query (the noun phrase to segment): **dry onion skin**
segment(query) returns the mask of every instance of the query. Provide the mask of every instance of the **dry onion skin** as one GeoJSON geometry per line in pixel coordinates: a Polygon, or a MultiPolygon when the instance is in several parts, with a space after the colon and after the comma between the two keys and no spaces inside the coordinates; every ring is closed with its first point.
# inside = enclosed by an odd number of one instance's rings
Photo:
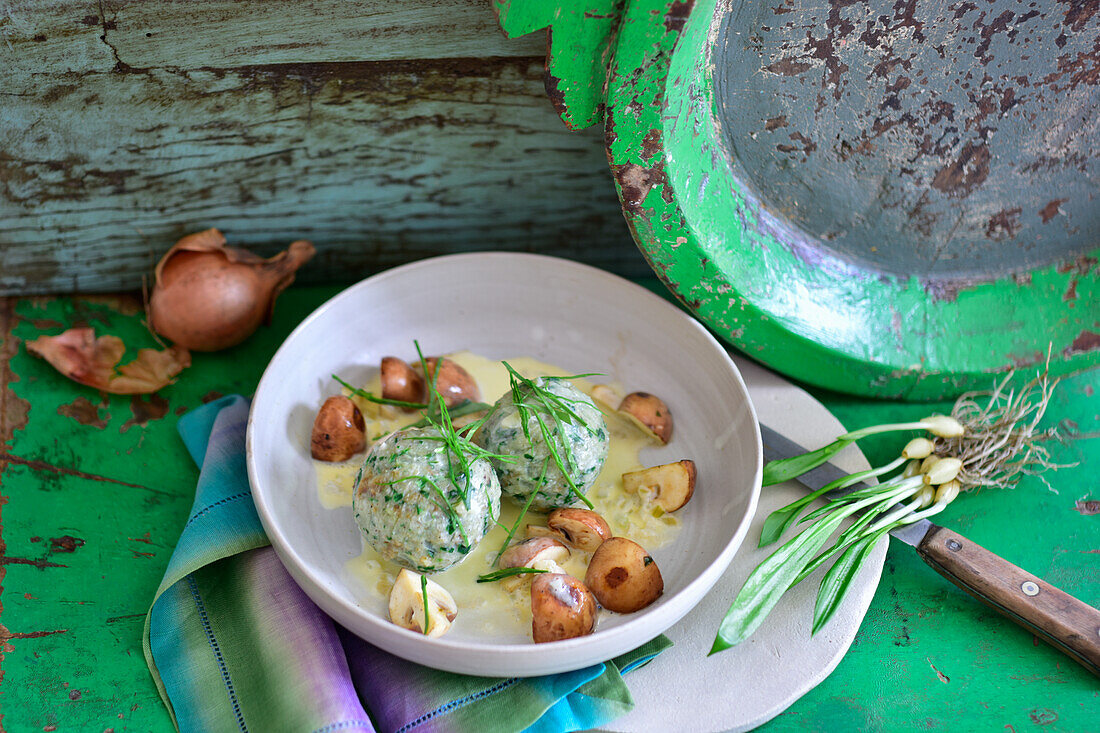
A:
{"type": "Polygon", "coordinates": [[[245,340],[264,322],[270,319],[276,297],[293,282],[297,270],[314,255],[315,249],[310,242],[303,240],[293,242],[286,251],[266,260],[246,250],[226,246],[226,239],[218,229],[210,229],[181,238],[162,258],[155,269],[155,283],[148,307],[150,325],[155,332],[188,349],[199,351],[216,351],[233,346],[245,340]]]}
{"type": "Polygon", "coordinates": [[[92,328],[73,328],[55,336],[42,336],[26,343],[28,351],[45,359],[61,373],[79,383],[115,394],[144,394],[154,392],[172,383],[176,375],[191,364],[188,350],[178,345],[165,350],[141,349],[133,361],[123,366],[118,365],[126,349],[122,340],[115,336],[105,335],[97,338],[92,328]]]}

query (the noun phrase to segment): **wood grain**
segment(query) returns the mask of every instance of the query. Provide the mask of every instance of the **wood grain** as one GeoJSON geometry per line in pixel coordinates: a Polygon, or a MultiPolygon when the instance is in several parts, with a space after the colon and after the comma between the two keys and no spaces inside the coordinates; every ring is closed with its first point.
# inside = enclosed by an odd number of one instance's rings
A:
{"type": "Polygon", "coordinates": [[[109,70],[119,63],[134,69],[159,68],[224,68],[272,64],[391,60],[414,58],[515,57],[543,56],[547,48],[544,32],[509,40],[502,34],[488,0],[404,0],[398,3],[381,0],[316,0],[307,4],[286,0],[243,1],[207,0],[200,4],[175,0],[152,2],[97,0],[19,0],[0,5],[0,52],[12,72],[33,73],[63,69],[72,71],[109,70]]]}
{"type": "Polygon", "coordinates": [[[171,66],[190,67],[319,62],[393,60],[413,58],[514,57],[545,55],[546,41],[544,34],[535,34],[510,41],[502,34],[487,0],[358,0],[354,2],[313,2],[305,9],[300,1],[284,0],[244,3],[234,0],[203,1],[200,23],[195,24],[196,10],[193,2],[129,2],[107,5],[106,20],[115,26],[106,36],[124,62],[135,67],[171,66]]]}
{"type": "Polygon", "coordinates": [[[270,255],[295,238],[309,238],[318,246],[318,255],[300,275],[299,282],[350,282],[390,266],[438,253],[491,249],[533,251],[578,259],[631,276],[648,272],[622,220],[599,135],[567,131],[545,96],[543,44],[503,39],[487,4],[451,1],[404,4],[315,2],[308,13],[290,2],[249,3],[174,3],[105,3],[19,3],[9,10],[0,56],[11,65],[0,71],[0,126],[6,133],[0,147],[0,294],[137,289],[161,253],[186,232],[218,225],[233,243],[270,255]],[[391,59],[401,54],[437,53],[438,58],[391,59]],[[478,57],[444,58],[459,53],[478,57]]]}
{"type": "Polygon", "coordinates": [[[934,527],[916,549],[926,561],[959,587],[1035,633],[1079,662],[1094,674],[1100,675],[1100,611],[1086,604],[958,534],[942,527],[934,527]]]}

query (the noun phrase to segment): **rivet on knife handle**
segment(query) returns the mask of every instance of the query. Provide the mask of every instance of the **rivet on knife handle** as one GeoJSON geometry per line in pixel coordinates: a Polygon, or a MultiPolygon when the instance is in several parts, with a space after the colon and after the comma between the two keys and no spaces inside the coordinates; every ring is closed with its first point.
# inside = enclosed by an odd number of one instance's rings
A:
{"type": "Polygon", "coordinates": [[[1100,676],[1100,611],[1036,577],[960,535],[942,527],[934,527],[917,547],[917,551],[927,563],[958,586],[1032,631],[1082,664],[1092,673],[1100,676]]]}

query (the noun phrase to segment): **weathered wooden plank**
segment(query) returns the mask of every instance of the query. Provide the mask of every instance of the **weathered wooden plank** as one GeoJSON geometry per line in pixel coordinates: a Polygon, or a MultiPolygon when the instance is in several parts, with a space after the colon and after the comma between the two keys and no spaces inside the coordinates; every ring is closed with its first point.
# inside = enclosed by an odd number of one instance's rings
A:
{"type": "Polygon", "coordinates": [[[566,131],[545,99],[542,58],[252,66],[232,69],[58,72],[35,74],[8,85],[11,95],[0,110],[6,132],[0,148],[0,292],[96,291],[137,287],[159,255],[182,233],[211,226],[221,227],[233,242],[271,253],[292,238],[311,238],[320,254],[301,274],[304,281],[349,280],[394,264],[442,252],[481,249],[531,250],[577,258],[630,275],[646,271],[622,221],[598,135],[566,131]]]}
{"type": "Polygon", "coordinates": [[[119,63],[131,68],[220,68],[288,63],[391,60],[414,58],[520,57],[546,54],[546,37],[542,32],[511,41],[503,36],[488,0],[316,0],[306,3],[284,0],[241,2],[234,0],[205,0],[201,3],[162,0],[155,2],[96,0],[20,0],[0,4],[0,56],[9,67],[0,76],[40,71],[110,69],[119,63]]]}
{"type": "Polygon", "coordinates": [[[129,2],[106,5],[106,19],[115,26],[106,37],[123,62],[136,67],[165,66],[226,66],[327,61],[362,61],[416,58],[509,57],[545,54],[545,37],[541,34],[510,41],[502,35],[488,0],[355,0],[317,0],[306,4],[289,0],[242,3],[235,0],[203,1],[200,24],[195,25],[195,3],[176,0],[172,2],[129,2]]]}
{"type": "Polygon", "coordinates": [[[0,4],[0,95],[12,95],[11,86],[35,73],[112,68],[115,62],[109,48],[99,37],[103,33],[97,0],[8,0],[0,4]]]}
{"type": "Polygon", "coordinates": [[[201,3],[22,0],[0,8],[0,293],[119,290],[138,287],[161,252],[186,231],[217,225],[236,243],[270,253],[295,236],[312,238],[320,255],[301,275],[306,281],[350,280],[388,266],[438,253],[478,249],[522,249],[574,257],[630,275],[646,272],[623,224],[598,136],[572,134],[562,128],[544,94],[544,34],[513,40],[503,38],[490,5],[480,0],[416,0],[396,4],[379,0],[245,3],[222,0],[201,3]]]}

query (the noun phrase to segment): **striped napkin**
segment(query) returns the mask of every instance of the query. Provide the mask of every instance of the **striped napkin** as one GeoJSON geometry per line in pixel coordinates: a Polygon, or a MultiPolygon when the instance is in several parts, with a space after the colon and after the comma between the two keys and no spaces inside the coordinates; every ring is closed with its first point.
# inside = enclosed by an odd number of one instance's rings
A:
{"type": "Polygon", "coordinates": [[[487,678],[442,672],[409,662],[376,648],[337,625],[298,588],[271,549],[252,502],[245,461],[245,434],[249,402],[231,395],[187,413],[179,422],[180,435],[201,471],[195,501],[145,623],[144,650],[149,669],[174,722],[181,731],[313,731],[375,731],[385,733],[534,731],[544,733],[599,727],[632,709],[633,701],[621,675],[644,664],[672,644],[662,636],[621,657],[577,671],[535,678],[487,678]]]}

